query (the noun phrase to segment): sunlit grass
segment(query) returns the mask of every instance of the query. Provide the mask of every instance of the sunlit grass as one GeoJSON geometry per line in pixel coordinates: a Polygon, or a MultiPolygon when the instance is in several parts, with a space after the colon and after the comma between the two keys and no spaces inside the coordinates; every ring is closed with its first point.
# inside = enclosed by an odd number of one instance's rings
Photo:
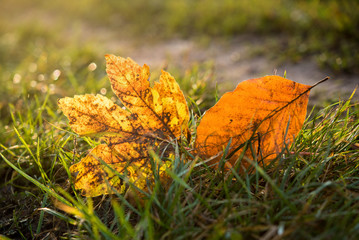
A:
{"type": "MultiPolygon", "coordinates": [[[[38,22],[4,21],[4,16],[10,20],[12,4],[8,1],[2,5],[0,28],[1,33],[0,44],[0,165],[0,208],[1,212],[0,233],[14,239],[48,238],[103,239],[257,239],[261,237],[299,239],[355,238],[359,233],[358,203],[359,181],[358,175],[359,143],[359,103],[345,101],[337,102],[323,109],[314,109],[292,147],[288,147],[269,169],[253,165],[254,172],[239,175],[234,171],[226,173],[208,168],[199,158],[195,159],[191,142],[183,148],[177,148],[175,163],[167,172],[172,180],[168,187],[156,179],[153,189],[146,194],[146,201],[119,194],[90,199],[79,195],[73,186],[73,180],[68,168],[87,154],[87,150],[97,143],[87,138],[80,138],[71,131],[65,118],[57,108],[57,98],[87,93],[102,94],[115,100],[106,76],[102,48],[89,39],[84,43],[75,36],[61,35],[73,19],[65,16],[76,15],[76,22],[85,21],[93,26],[116,29],[119,25],[135,36],[141,32],[150,36],[164,30],[162,37],[199,35],[231,37],[251,29],[256,34],[289,33],[288,48],[277,43],[273,45],[285,56],[295,60],[307,54],[319,53],[319,61],[339,70],[354,69],[357,63],[355,51],[357,43],[352,41],[355,19],[353,8],[347,1],[329,1],[324,9],[318,1],[307,1],[295,6],[289,1],[252,2],[224,1],[223,6],[216,2],[205,4],[201,1],[133,1],[132,6],[124,2],[111,1],[101,5],[98,0],[84,1],[64,5],[62,1],[19,1],[24,10],[41,6],[63,19],[63,23],[50,29],[38,22]],[[311,29],[313,21],[322,27],[311,29]],[[272,5],[279,8],[273,12],[272,5]],[[293,24],[298,24],[298,28],[292,28],[293,24]]],[[[196,128],[203,111],[213,105],[218,97],[213,66],[209,63],[191,66],[187,69],[169,69],[181,86],[191,110],[190,128],[194,139],[196,128]]],[[[152,159],[162,159],[155,154],[151,154],[152,159]]],[[[22,14],[21,6],[16,9],[22,14]]]]}
{"type": "MultiPolygon", "coordinates": [[[[340,102],[321,110],[307,121],[292,147],[284,150],[283,154],[269,167],[263,168],[255,164],[253,166],[254,172],[238,175],[236,171],[227,173],[209,168],[200,159],[192,160],[191,143],[185,148],[177,148],[173,166],[167,173],[171,176],[172,181],[169,186],[164,186],[156,177],[153,189],[144,194],[145,201],[119,194],[91,199],[78,195],[72,186],[71,176],[68,169],[71,164],[80,160],[91,142],[83,141],[71,132],[60,128],[58,122],[65,119],[57,114],[40,123],[37,113],[27,120],[21,113],[14,117],[15,123],[12,128],[16,145],[8,147],[2,145],[1,156],[11,168],[5,167],[7,172],[14,168],[12,175],[3,186],[9,186],[15,199],[17,192],[25,192],[28,196],[26,201],[36,209],[33,227],[28,221],[26,229],[31,229],[32,238],[42,236],[47,229],[51,229],[55,235],[60,234],[65,237],[100,239],[157,239],[161,238],[180,239],[192,238],[239,239],[250,239],[267,234],[276,237],[307,239],[315,237],[325,239],[329,237],[354,236],[358,233],[358,198],[359,182],[357,176],[359,133],[358,103],[340,102]],[[38,132],[39,136],[33,140],[32,132],[38,132]],[[59,229],[50,224],[68,227],[59,229]]],[[[24,236],[30,236],[21,226],[11,225],[10,229],[18,231],[24,236]]],[[[24,218],[20,209],[14,212],[20,222],[24,218]]],[[[160,157],[152,152],[151,157],[158,159],[151,164],[160,164],[160,157]]],[[[197,124],[198,120],[193,114],[191,121],[197,124]]],[[[35,107],[47,106],[47,101],[35,107]]],[[[191,125],[192,132],[195,132],[196,124],[191,125]]]]}
{"type": "MultiPolygon", "coordinates": [[[[172,169],[167,170],[172,181],[168,187],[156,179],[152,190],[144,194],[146,201],[120,194],[90,199],[79,196],[72,184],[72,177],[68,169],[72,164],[79,161],[95,143],[87,138],[79,138],[70,130],[66,119],[58,110],[57,99],[65,95],[101,92],[113,98],[104,71],[104,61],[95,61],[84,51],[79,51],[77,55],[80,59],[86,59],[81,66],[59,68],[62,74],[56,79],[35,80],[42,88],[32,87],[25,78],[36,78],[40,73],[30,68],[32,61],[20,65],[17,70],[23,77],[15,86],[22,91],[17,98],[9,99],[10,105],[3,111],[8,113],[1,119],[5,130],[1,136],[1,173],[3,177],[1,203],[18,203],[9,206],[4,215],[5,222],[0,225],[1,230],[6,236],[25,239],[45,236],[49,233],[66,238],[150,239],[167,238],[206,238],[223,239],[254,238],[266,235],[290,238],[294,236],[304,239],[315,237],[322,239],[332,236],[353,236],[357,235],[357,193],[359,189],[357,175],[358,156],[359,108],[357,103],[339,102],[324,109],[316,109],[308,119],[303,130],[292,147],[285,150],[272,166],[264,169],[257,165],[253,165],[254,173],[239,174],[235,171],[227,173],[209,168],[193,154],[191,142],[184,148],[178,148],[172,169]],[[49,87],[50,83],[56,85],[55,91],[49,87]],[[94,62],[100,67],[94,68],[94,62]]],[[[211,64],[200,66],[196,65],[184,73],[176,74],[176,70],[172,69],[186,95],[192,112],[189,126],[194,138],[197,124],[204,109],[214,104],[217,90],[211,84],[211,64]]],[[[42,63],[40,58],[36,63],[45,73],[54,73],[53,66],[42,63]]],[[[156,154],[151,154],[153,164],[161,162],[156,154]]]]}

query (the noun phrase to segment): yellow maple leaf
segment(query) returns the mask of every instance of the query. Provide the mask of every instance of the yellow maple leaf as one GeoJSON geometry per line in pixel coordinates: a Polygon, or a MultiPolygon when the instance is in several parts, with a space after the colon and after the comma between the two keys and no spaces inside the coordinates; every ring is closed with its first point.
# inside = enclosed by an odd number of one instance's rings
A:
{"type": "MultiPolygon", "coordinates": [[[[167,149],[170,141],[180,137],[182,133],[187,132],[187,126],[189,119],[189,111],[183,94],[174,78],[169,73],[162,71],[159,82],[156,82],[152,88],[149,82],[150,73],[147,64],[142,67],[129,58],[126,59],[112,55],[106,55],[107,71],[114,92],[126,108],[122,108],[104,96],[98,95],[83,95],[63,98],[58,101],[59,107],[68,118],[71,129],[81,136],[100,137],[105,143],[97,146],[84,158],[78,163],[71,166],[70,171],[77,174],[75,181],[75,188],[80,189],[82,194],[88,196],[96,196],[113,192],[113,188],[120,192],[125,192],[128,186],[123,179],[125,177],[136,186],[141,189],[145,189],[146,181],[153,178],[150,166],[148,148],[167,149]],[[112,170],[118,171],[118,175],[112,170]]],[[[171,163],[167,162],[159,168],[160,176],[171,163]]]]}

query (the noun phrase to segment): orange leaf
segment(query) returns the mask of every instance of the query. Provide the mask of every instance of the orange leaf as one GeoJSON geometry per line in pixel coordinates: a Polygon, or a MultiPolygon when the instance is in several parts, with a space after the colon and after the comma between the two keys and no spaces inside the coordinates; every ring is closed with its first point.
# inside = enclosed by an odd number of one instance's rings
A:
{"type": "MultiPolygon", "coordinates": [[[[125,59],[111,55],[106,55],[107,71],[113,90],[127,109],[123,109],[104,96],[98,95],[83,95],[72,98],[67,97],[59,100],[58,104],[63,113],[68,117],[70,125],[75,132],[82,136],[100,137],[105,143],[95,147],[89,154],[78,163],[71,166],[70,171],[77,174],[75,181],[75,187],[82,190],[82,195],[91,196],[112,193],[114,188],[121,192],[127,191],[128,185],[123,179],[126,179],[142,190],[146,188],[146,180],[153,180],[148,150],[154,148],[162,152],[171,148],[170,141],[180,137],[182,132],[187,132],[187,126],[189,119],[189,111],[183,94],[174,78],[168,73],[163,70],[159,80],[152,88],[149,83],[149,67],[145,65],[141,67],[129,58],[125,59]]],[[[166,167],[172,165],[170,161],[161,165],[159,170],[162,177],[166,167]]],[[[165,154],[169,156],[168,150],[165,154]]]]}
{"type": "MultiPolygon", "coordinates": [[[[197,129],[197,135],[195,146],[200,156],[204,159],[221,154],[231,138],[230,152],[240,147],[251,138],[256,139],[253,146],[255,150],[255,158],[265,165],[275,158],[283,148],[285,144],[292,142],[302,127],[305,118],[309,93],[311,86],[300,84],[278,76],[267,76],[262,78],[252,79],[240,83],[234,91],[224,94],[217,104],[205,113],[197,129]]],[[[233,167],[241,154],[240,149],[226,162],[225,169],[233,167]]],[[[253,151],[247,150],[245,156],[253,160],[253,151]]],[[[209,164],[217,164],[221,156],[218,157],[209,162],[209,164]]],[[[249,164],[246,160],[242,160],[242,167],[247,168],[249,164]]]]}

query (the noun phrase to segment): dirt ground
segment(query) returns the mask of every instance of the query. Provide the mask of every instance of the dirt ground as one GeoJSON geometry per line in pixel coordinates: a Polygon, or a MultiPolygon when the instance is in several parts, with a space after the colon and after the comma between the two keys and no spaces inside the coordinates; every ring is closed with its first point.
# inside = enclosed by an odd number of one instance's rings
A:
{"type": "MultiPolygon", "coordinates": [[[[252,35],[247,35],[239,36],[234,39],[227,40],[213,39],[207,40],[203,43],[197,39],[181,39],[177,38],[164,40],[141,38],[132,39],[127,37],[122,33],[100,28],[92,28],[85,24],[76,29],[83,29],[77,35],[85,42],[87,38],[98,42],[106,52],[104,54],[110,53],[124,57],[130,57],[140,64],[146,63],[152,70],[156,70],[166,67],[171,64],[184,70],[196,63],[213,62],[216,79],[221,93],[233,89],[240,82],[248,79],[260,77],[267,75],[276,75],[283,76],[285,71],[288,79],[305,84],[312,85],[329,75],[329,80],[319,85],[311,91],[311,98],[321,102],[330,101],[344,100],[348,99],[359,84],[359,76],[353,74],[335,73],[329,69],[320,68],[315,60],[315,56],[306,58],[296,63],[289,61],[282,61],[283,63],[272,57],[271,58],[264,53],[260,54],[255,54],[257,48],[263,48],[269,40],[264,37],[256,37],[252,35]],[[221,89],[223,85],[225,90],[221,89]]],[[[355,92],[354,99],[359,100],[359,92],[355,92]]]]}
{"type": "MultiPolygon", "coordinates": [[[[231,41],[224,42],[219,40],[214,40],[205,44],[201,44],[194,40],[175,39],[153,43],[143,41],[115,40],[119,38],[109,36],[101,41],[104,45],[107,51],[114,54],[132,58],[140,64],[146,63],[152,69],[164,68],[168,64],[174,64],[178,67],[185,69],[195,63],[199,63],[209,61],[213,61],[216,79],[220,89],[222,84],[229,90],[243,80],[269,75],[276,75],[283,76],[285,70],[287,74],[287,78],[300,83],[312,85],[329,75],[330,79],[313,89],[311,95],[317,100],[324,101],[329,100],[333,101],[340,100],[345,100],[349,98],[355,88],[359,83],[359,77],[354,75],[335,74],[328,69],[319,68],[314,58],[308,58],[296,63],[289,62],[284,64],[279,64],[265,56],[252,55],[254,49],[262,44],[263,40],[256,39],[252,36],[243,36],[231,41]]],[[[358,91],[354,96],[355,99],[359,99],[358,91]]]]}

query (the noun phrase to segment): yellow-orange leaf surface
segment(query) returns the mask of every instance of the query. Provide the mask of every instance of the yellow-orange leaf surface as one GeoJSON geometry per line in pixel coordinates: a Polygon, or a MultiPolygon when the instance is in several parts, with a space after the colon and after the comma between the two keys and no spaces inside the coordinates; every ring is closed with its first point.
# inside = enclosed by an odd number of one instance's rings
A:
{"type": "MultiPolygon", "coordinates": [[[[251,138],[255,139],[253,146],[254,151],[247,150],[245,156],[253,160],[255,157],[260,163],[269,164],[283,148],[285,143],[291,143],[302,127],[306,114],[309,92],[311,86],[300,84],[278,76],[267,76],[262,78],[252,79],[240,83],[233,92],[229,92],[223,95],[216,105],[208,110],[204,115],[197,129],[197,135],[195,146],[200,156],[204,159],[217,155],[218,157],[209,162],[209,164],[216,164],[221,157],[220,154],[226,148],[231,138],[231,143],[229,153],[242,146],[245,142],[251,138]]],[[[227,169],[234,166],[242,151],[238,150],[226,163],[224,168],[227,169]]],[[[241,163],[244,168],[248,167],[248,162],[244,160],[241,163]]]]}
{"type": "MultiPolygon", "coordinates": [[[[159,150],[170,149],[168,145],[171,140],[179,138],[182,132],[186,132],[189,119],[188,108],[183,94],[174,78],[169,73],[162,71],[159,82],[156,82],[152,88],[149,82],[150,73],[147,64],[142,67],[129,58],[126,59],[112,55],[106,55],[107,71],[114,92],[126,108],[124,109],[102,95],[83,95],[59,99],[58,106],[68,118],[71,129],[81,136],[100,137],[104,143],[91,150],[89,154],[78,163],[71,166],[70,171],[77,174],[75,181],[75,187],[81,190],[83,195],[90,196],[112,193],[114,188],[120,192],[125,192],[128,186],[123,179],[126,179],[141,189],[146,189],[146,179],[151,181],[153,177],[149,161],[148,148],[155,148],[159,150]],[[123,176],[119,177],[114,170],[123,176]]],[[[167,162],[159,167],[160,175],[163,175],[164,169],[172,163],[167,162]]]]}

